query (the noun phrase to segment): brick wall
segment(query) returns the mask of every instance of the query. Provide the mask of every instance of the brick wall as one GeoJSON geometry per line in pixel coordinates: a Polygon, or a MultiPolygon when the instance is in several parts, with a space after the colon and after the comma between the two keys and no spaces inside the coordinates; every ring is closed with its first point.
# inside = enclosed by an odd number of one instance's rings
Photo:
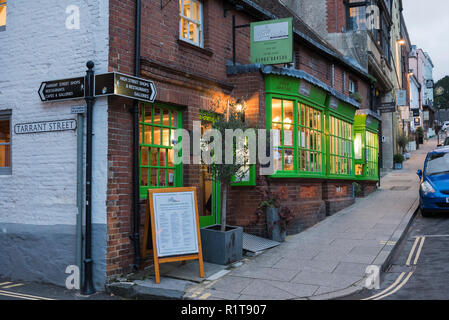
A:
{"type": "Polygon", "coordinates": [[[346,28],[346,11],[343,1],[339,0],[327,0],[326,4],[327,8],[326,14],[327,16],[327,33],[338,33],[342,32],[342,28],[346,28]]]}
{"type": "MultiPolygon", "coordinates": [[[[260,128],[265,126],[265,89],[263,75],[257,72],[227,77],[225,61],[232,59],[232,14],[236,15],[237,25],[252,22],[243,12],[231,11],[224,18],[222,1],[212,0],[204,2],[204,48],[199,48],[179,40],[178,0],[166,2],[161,10],[159,1],[142,1],[142,31],[141,76],[154,81],[158,92],[156,100],[161,103],[179,106],[183,109],[183,129],[192,130],[192,121],[199,121],[199,110],[208,109],[219,99],[224,102],[231,97],[235,99],[242,98],[247,102],[246,119],[260,128]]],[[[109,234],[107,254],[108,276],[128,272],[133,261],[134,249],[129,237],[132,232],[132,125],[129,101],[110,97],[108,143],[108,198],[107,205],[109,234]]],[[[297,233],[315,224],[326,216],[326,203],[323,197],[323,181],[310,179],[272,180],[273,186],[287,188],[288,198],[287,202],[295,217],[289,227],[289,233],[297,233]]],[[[134,69],[134,1],[122,0],[110,0],[110,46],[109,69],[132,74],[134,69]]],[[[244,226],[246,232],[264,236],[266,232],[265,217],[258,216],[255,211],[260,202],[260,196],[255,187],[231,187],[228,198],[228,223],[244,226]]],[[[309,73],[327,84],[331,84],[330,68],[332,64],[325,57],[310,49],[297,45],[299,60],[297,67],[309,73]]],[[[249,28],[237,29],[236,43],[237,63],[249,64],[249,28]]],[[[200,166],[184,164],[183,169],[183,186],[199,186],[200,166]]],[[[344,66],[336,64],[335,88],[341,91],[344,66]]],[[[141,201],[141,241],[143,236],[145,201],[141,201]]],[[[151,265],[151,256],[145,262],[151,265]]]]}

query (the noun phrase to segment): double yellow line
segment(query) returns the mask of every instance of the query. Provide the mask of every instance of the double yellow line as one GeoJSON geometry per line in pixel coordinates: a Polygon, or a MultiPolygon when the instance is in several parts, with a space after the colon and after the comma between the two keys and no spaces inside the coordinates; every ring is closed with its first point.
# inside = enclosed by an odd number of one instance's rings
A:
{"type": "MultiPolygon", "coordinates": [[[[9,297],[22,299],[29,300],[55,300],[49,298],[20,293],[2,290],[0,290],[0,296],[4,296],[9,297]]],[[[4,283],[0,283],[0,288],[4,289],[16,287],[23,285],[21,284],[12,284],[12,282],[2,282],[4,283]]]]}
{"type": "MultiPolygon", "coordinates": [[[[363,299],[364,300],[380,300],[389,296],[395,293],[405,286],[413,274],[415,272],[411,271],[409,272],[402,272],[393,284],[381,292],[373,296],[363,299]]],[[[413,261],[413,265],[416,266],[422,251],[422,250],[426,237],[420,236],[421,237],[416,237],[415,241],[406,262],[406,266],[410,267],[412,262],[413,257],[416,251],[415,259],[413,261]]]]}

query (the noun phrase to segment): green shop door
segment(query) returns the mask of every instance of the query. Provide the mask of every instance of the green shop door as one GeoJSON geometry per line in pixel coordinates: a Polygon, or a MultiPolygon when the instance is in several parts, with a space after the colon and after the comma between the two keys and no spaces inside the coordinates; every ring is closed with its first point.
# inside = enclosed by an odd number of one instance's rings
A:
{"type": "MultiPolygon", "coordinates": [[[[201,165],[200,170],[200,186],[198,198],[200,203],[198,208],[200,219],[200,228],[220,223],[220,184],[214,180],[211,174],[210,169],[207,165],[201,165]]],[[[201,135],[206,130],[210,129],[214,118],[211,114],[201,112],[200,116],[201,118],[201,135]]]]}

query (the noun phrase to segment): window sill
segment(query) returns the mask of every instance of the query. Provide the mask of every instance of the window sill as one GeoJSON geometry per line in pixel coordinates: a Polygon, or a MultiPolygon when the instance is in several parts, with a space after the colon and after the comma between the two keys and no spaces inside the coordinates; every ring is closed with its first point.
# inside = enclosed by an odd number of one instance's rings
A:
{"type": "Polygon", "coordinates": [[[0,26],[0,32],[3,31],[7,30],[6,29],[6,26],[0,26]]]}
{"type": "Polygon", "coordinates": [[[177,42],[180,47],[189,48],[187,49],[192,49],[205,55],[209,57],[210,57],[213,55],[213,51],[211,49],[205,48],[200,47],[185,41],[181,39],[178,39],[177,42]]]}

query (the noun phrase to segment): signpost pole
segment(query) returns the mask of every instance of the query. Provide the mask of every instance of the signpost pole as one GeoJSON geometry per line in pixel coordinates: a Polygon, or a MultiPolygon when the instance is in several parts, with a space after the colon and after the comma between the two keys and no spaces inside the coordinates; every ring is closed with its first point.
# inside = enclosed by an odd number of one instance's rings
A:
{"type": "Polygon", "coordinates": [[[88,69],[86,72],[86,96],[85,98],[87,106],[87,122],[86,161],[86,221],[85,244],[84,275],[82,291],[83,294],[88,295],[95,293],[95,289],[93,283],[93,276],[92,243],[92,134],[92,122],[93,108],[95,101],[93,93],[94,68],[94,64],[92,61],[88,61],[86,65],[88,69]]]}

